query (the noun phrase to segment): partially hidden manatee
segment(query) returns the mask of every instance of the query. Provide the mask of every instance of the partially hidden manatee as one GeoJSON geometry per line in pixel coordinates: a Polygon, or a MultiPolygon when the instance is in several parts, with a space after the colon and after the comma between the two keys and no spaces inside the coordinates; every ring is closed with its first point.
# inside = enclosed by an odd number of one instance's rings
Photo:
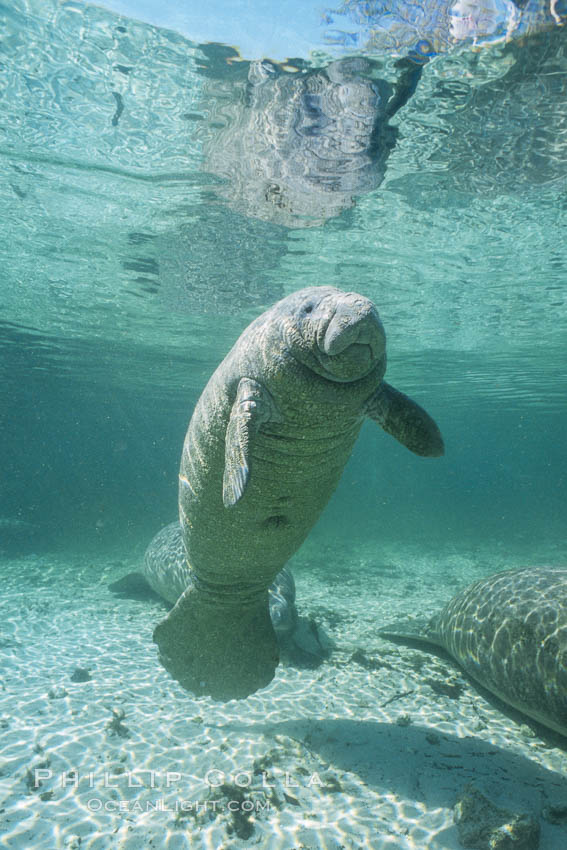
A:
{"type": "Polygon", "coordinates": [[[380,630],[379,634],[387,638],[416,641],[444,648],[472,678],[507,704],[551,729],[567,736],[567,568],[541,566],[503,571],[473,583],[458,594],[436,615],[428,622],[410,621],[393,624],[380,630]]]}
{"type": "Polygon", "coordinates": [[[278,661],[278,645],[269,614],[268,591],[273,580],[306,537],[334,491],[365,417],[370,417],[411,451],[424,456],[440,456],[445,449],[437,424],[419,405],[382,380],[386,369],[385,332],[373,303],[361,295],[324,286],[305,288],[280,301],[250,324],[209,380],[194,410],[184,443],[179,476],[180,520],[192,582],[153,633],[163,665],[187,690],[222,700],[245,697],[272,681],[278,661]]]}
{"type": "MultiPolygon", "coordinates": [[[[269,611],[271,622],[277,637],[280,652],[288,662],[296,666],[312,668],[320,665],[333,648],[333,641],[311,618],[299,617],[295,603],[296,591],[293,573],[285,566],[277,575],[268,589],[269,611]]],[[[141,581],[168,602],[175,603],[193,581],[192,573],[188,563],[180,524],[177,520],[163,528],[154,536],[145,553],[142,574],[131,574],[110,587],[119,590],[131,588],[132,584],[138,589],[141,581]]]]}
{"type": "MultiPolygon", "coordinates": [[[[177,520],[162,528],[151,541],[144,556],[143,575],[151,589],[168,602],[175,603],[192,581],[191,571],[186,556],[182,530],[177,520]]],[[[291,571],[285,566],[276,576],[269,588],[269,607],[272,624],[279,638],[292,634],[297,624],[297,617],[295,583],[291,571]]]]}

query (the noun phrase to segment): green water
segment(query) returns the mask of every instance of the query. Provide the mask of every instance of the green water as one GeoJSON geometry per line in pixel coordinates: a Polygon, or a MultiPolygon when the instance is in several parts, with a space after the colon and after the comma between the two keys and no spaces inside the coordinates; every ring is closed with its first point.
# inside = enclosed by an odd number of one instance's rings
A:
{"type": "MultiPolygon", "coordinates": [[[[398,134],[380,185],[362,186],[342,212],[330,203],[324,221],[279,219],[238,203],[238,175],[249,180],[246,158],[248,62],[234,62],[235,50],[221,45],[199,46],[174,33],[139,24],[94,7],[18,2],[4,8],[0,198],[3,234],[0,295],[3,459],[0,516],[30,524],[30,534],[4,528],[2,546],[11,553],[55,547],[145,547],[149,535],[176,514],[176,472],[183,437],[193,406],[208,377],[247,323],[281,296],[305,285],[330,284],[364,293],[376,302],[388,334],[389,381],[418,399],[438,420],[448,445],[443,461],[422,461],[367,424],[338,491],[315,533],[350,541],[400,539],[430,545],[487,543],[538,558],[555,547],[559,562],[565,555],[566,454],[564,445],[567,351],[565,200],[567,152],[566,43],[562,29],[502,47],[440,56],[425,66],[415,94],[390,122],[398,134]]],[[[370,67],[371,78],[394,84],[397,72],[387,56],[370,67]]],[[[273,67],[275,76],[298,74],[273,67]]]]}

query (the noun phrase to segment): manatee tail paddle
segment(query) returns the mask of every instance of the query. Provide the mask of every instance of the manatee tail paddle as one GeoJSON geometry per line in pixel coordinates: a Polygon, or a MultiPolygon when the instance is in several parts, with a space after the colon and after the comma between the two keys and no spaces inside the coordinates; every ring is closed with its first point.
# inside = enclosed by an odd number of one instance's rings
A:
{"type": "Polygon", "coordinates": [[[241,699],[268,685],[272,680],[279,661],[278,642],[270,619],[267,590],[254,604],[245,605],[223,602],[214,604],[194,587],[188,587],[165,619],[155,627],[153,638],[158,647],[161,662],[171,675],[187,690],[197,695],[208,695],[217,700],[241,699]]]}

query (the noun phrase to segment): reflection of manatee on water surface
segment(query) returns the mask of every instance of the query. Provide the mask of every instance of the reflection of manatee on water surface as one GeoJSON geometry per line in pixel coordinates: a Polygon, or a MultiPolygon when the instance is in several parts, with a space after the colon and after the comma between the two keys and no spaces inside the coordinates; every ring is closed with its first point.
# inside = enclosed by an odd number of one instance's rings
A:
{"type": "Polygon", "coordinates": [[[212,376],[197,403],[185,439],[179,474],[179,509],[184,544],[192,580],[166,618],[155,629],[154,635],[164,667],[188,690],[220,699],[242,698],[271,682],[278,662],[278,645],[269,612],[269,586],[308,534],[335,489],[365,418],[369,417],[413,452],[426,457],[443,455],[443,442],[436,424],[421,407],[383,380],[386,368],[385,333],[374,305],[365,297],[325,286],[304,289],[284,298],[250,324],[212,376]]]}
{"type": "Polygon", "coordinates": [[[477,48],[529,39],[557,28],[567,21],[565,0],[431,0],[423,5],[412,2],[374,3],[346,0],[339,8],[325,11],[325,40],[352,55],[341,58],[322,68],[298,68],[294,74],[266,60],[250,62],[247,81],[219,82],[209,91],[205,109],[210,116],[210,134],[203,147],[205,170],[224,179],[225,184],[215,190],[229,208],[244,215],[295,228],[317,226],[353,207],[357,196],[376,190],[385,178],[387,161],[397,142],[398,129],[388,123],[413,95],[423,68],[433,56],[461,49],[477,48]],[[380,59],[397,57],[394,67],[397,77],[393,83],[377,77],[380,59]]]}
{"type": "Polygon", "coordinates": [[[532,567],[505,571],[477,581],[460,592],[430,622],[409,621],[393,624],[380,630],[382,637],[398,640],[415,641],[444,648],[471,677],[506,703],[555,731],[567,736],[567,568],[551,567],[532,567]]]}
{"type": "Polygon", "coordinates": [[[394,85],[371,77],[372,63],[365,58],[347,58],[333,63],[323,69],[283,73],[267,60],[250,63],[247,83],[235,83],[231,105],[223,99],[221,116],[226,126],[216,130],[205,146],[205,169],[225,179],[227,184],[217,190],[228,206],[242,214],[291,227],[316,226],[354,206],[354,196],[375,190],[384,179],[387,160],[396,143],[398,131],[388,123],[414,92],[423,64],[402,58],[396,65],[400,76],[394,85]]]}

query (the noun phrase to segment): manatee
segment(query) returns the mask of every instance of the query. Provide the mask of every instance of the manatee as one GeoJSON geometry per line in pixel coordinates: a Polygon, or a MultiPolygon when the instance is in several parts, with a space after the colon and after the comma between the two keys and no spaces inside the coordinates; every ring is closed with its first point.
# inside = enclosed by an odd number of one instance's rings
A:
{"type": "Polygon", "coordinates": [[[383,637],[423,642],[445,649],[472,678],[507,704],[552,730],[567,736],[567,568],[542,566],[508,570],[477,581],[458,594],[436,615],[427,623],[396,623],[378,631],[383,637]]]}
{"type": "Polygon", "coordinates": [[[272,681],[278,661],[278,645],[269,613],[269,586],[306,537],[334,491],[366,416],[415,453],[423,456],[440,456],[444,450],[441,434],[433,419],[416,403],[383,380],[386,368],[386,336],[374,304],[362,295],[324,286],[305,288],[281,300],[250,324],[209,380],[192,414],[183,448],[179,476],[179,518],[192,581],[154,633],[161,661],[169,672],[189,691],[222,700],[245,697],[272,681]]]}

